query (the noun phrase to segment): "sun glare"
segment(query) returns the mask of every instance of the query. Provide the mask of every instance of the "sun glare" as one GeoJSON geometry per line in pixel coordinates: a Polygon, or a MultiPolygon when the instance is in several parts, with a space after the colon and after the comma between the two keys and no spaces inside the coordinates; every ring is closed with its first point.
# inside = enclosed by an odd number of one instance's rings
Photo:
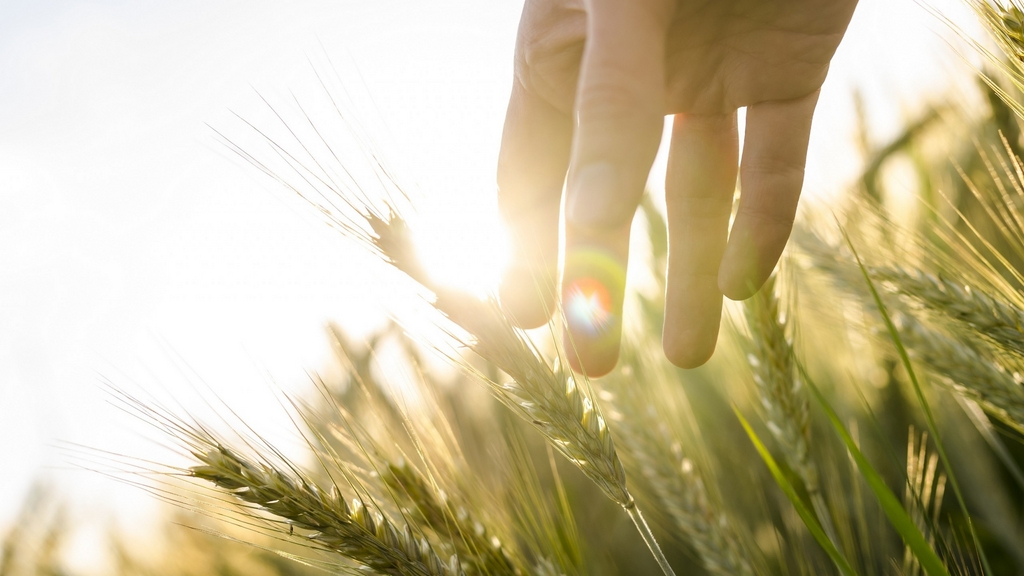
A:
{"type": "Polygon", "coordinates": [[[433,279],[442,285],[466,291],[477,296],[495,293],[509,261],[510,247],[506,231],[498,216],[475,206],[462,206],[459,210],[440,213],[422,214],[423,218],[417,223],[416,244],[422,262],[433,279]]]}

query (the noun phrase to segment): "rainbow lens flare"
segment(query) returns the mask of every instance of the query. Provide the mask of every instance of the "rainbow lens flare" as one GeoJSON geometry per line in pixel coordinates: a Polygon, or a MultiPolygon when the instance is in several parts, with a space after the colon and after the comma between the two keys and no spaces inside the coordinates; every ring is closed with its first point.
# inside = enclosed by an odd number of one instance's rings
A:
{"type": "Polygon", "coordinates": [[[592,344],[609,339],[617,343],[621,320],[622,298],[625,282],[625,270],[619,260],[603,249],[587,246],[578,246],[567,253],[564,274],[566,282],[562,291],[562,304],[568,329],[573,335],[587,339],[592,344]]]}
{"type": "Polygon", "coordinates": [[[612,304],[608,289],[600,282],[593,278],[585,277],[576,279],[565,291],[564,308],[567,321],[574,332],[580,332],[593,336],[603,335],[613,319],[612,304]]]}

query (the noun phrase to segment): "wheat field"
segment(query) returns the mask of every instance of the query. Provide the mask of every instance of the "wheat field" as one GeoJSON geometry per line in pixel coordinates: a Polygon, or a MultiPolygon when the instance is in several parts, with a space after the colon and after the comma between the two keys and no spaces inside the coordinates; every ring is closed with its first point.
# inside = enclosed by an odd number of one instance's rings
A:
{"type": "MultiPolygon", "coordinates": [[[[709,365],[692,371],[675,368],[660,354],[668,232],[658,200],[645,198],[634,224],[639,242],[621,358],[611,375],[592,380],[569,370],[558,344],[559,322],[528,332],[516,328],[496,298],[438,281],[416,245],[417,200],[346,115],[310,123],[300,107],[267,102],[277,125],[239,124],[254,139],[242,144],[229,130],[216,131],[222,147],[262,180],[302,199],[311,216],[374,259],[378,274],[406,299],[402,314],[370,335],[356,337],[341,324],[328,327],[331,363],[311,370],[306,394],[280,393],[277,409],[293,426],[294,442],[284,448],[216,397],[210,401],[216,422],[112,380],[104,387],[110,402],[142,424],[172,458],[112,453],[99,446],[70,446],[69,458],[162,502],[167,526],[159,546],[140,550],[124,529],[101,529],[116,575],[224,575],[232,574],[545,575],[621,574],[808,575],[1024,574],[1024,139],[1024,4],[968,0],[990,36],[975,45],[987,60],[974,85],[985,109],[938,101],[887,141],[864,140],[861,177],[832,207],[804,212],[778,269],[757,295],[727,308],[719,351],[709,365]],[[913,175],[910,206],[892,176],[894,165],[913,175]]],[[[63,553],[69,531],[59,494],[40,485],[0,540],[0,576],[78,574],[63,553]]]]}

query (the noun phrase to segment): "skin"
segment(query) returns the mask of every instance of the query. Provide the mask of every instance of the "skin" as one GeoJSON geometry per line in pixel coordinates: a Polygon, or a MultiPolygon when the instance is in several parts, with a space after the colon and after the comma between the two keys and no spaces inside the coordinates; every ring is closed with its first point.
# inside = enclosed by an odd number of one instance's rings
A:
{"type": "Polygon", "coordinates": [[[668,359],[685,369],[703,364],[715,350],[723,296],[742,300],[754,294],[772,272],[790,235],[802,185],[812,114],[831,59],[853,14],[857,0],[526,0],[517,39],[514,81],[502,139],[498,171],[499,203],[513,235],[514,258],[500,292],[503,303],[522,328],[545,324],[557,307],[559,228],[564,187],[565,253],[560,294],[569,320],[564,343],[571,366],[593,377],[613,369],[618,359],[625,269],[630,227],[661,139],[665,115],[674,115],[666,183],[669,254],[663,346],[668,359]],[[607,289],[603,301],[611,308],[597,331],[581,329],[569,309],[584,278],[594,278],[607,289]],[[747,108],[744,148],[740,162],[735,110],[747,108]],[[728,225],[739,173],[740,202],[731,230],[728,225]],[[609,270],[609,260],[620,269],[621,279],[609,270]]]}

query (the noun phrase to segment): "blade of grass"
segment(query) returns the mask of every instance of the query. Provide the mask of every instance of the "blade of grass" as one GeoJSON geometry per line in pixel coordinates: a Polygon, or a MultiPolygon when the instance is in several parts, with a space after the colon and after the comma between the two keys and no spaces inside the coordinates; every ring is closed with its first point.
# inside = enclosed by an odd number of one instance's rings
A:
{"type": "Polygon", "coordinates": [[[949,576],[949,572],[895,495],[886,484],[884,480],[858,448],[852,437],[816,385],[803,369],[801,364],[801,372],[808,387],[826,414],[830,422],[851,454],[867,484],[875,495],[880,505],[891,523],[920,562],[921,567],[931,576],[949,576]]]}
{"type": "Polygon", "coordinates": [[[733,410],[757,450],[778,484],[792,504],[812,535],[836,565],[842,574],[849,576],[854,576],[856,573],[849,562],[828,537],[815,515],[802,500],[794,487],[789,481],[777,463],[739,410],[733,405],[733,410]]]}
{"type": "Polygon", "coordinates": [[[988,560],[981,545],[972,519],[968,511],[965,500],[940,437],[931,408],[925,397],[915,371],[895,325],[878,291],[845,228],[840,227],[845,241],[850,249],[867,284],[873,299],[899,355],[923,412],[931,435],[949,480],[965,518],[978,554],[987,575],[992,573],[988,560]]]}
{"type": "MultiPolygon", "coordinates": [[[[872,430],[882,438],[886,435],[880,425],[878,418],[864,394],[861,388],[851,374],[847,376],[857,393],[872,430]]],[[[938,523],[937,518],[933,521],[929,521],[927,514],[924,519],[929,522],[929,527],[933,529],[932,535],[938,542],[941,549],[952,550],[951,544],[943,533],[937,529],[938,523]]],[[[905,465],[900,461],[891,442],[884,442],[884,448],[889,460],[895,469],[906,469],[905,465]]],[[[797,358],[796,362],[798,369],[803,377],[807,378],[805,368],[797,358]]],[[[900,478],[905,482],[910,482],[909,477],[904,473],[900,478]]],[[[914,493],[916,504],[921,505],[920,498],[914,493]]],[[[856,434],[851,434],[856,443],[856,434]]]]}

